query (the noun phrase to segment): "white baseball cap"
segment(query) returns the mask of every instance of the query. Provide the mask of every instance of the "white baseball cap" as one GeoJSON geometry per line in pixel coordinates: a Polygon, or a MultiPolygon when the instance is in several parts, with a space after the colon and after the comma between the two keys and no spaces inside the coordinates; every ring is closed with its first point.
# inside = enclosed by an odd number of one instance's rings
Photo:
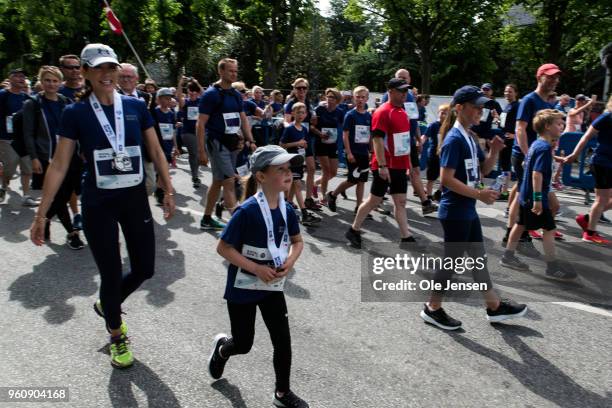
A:
{"type": "Polygon", "coordinates": [[[81,61],[82,65],[86,64],[91,67],[95,67],[105,63],[111,63],[119,65],[118,59],[116,54],[112,48],[108,46],[103,44],[96,43],[94,44],[89,44],[84,47],[81,53],[81,61]]]}
{"type": "Polygon", "coordinates": [[[174,96],[174,93],[172,89],[170,88],[165,87],[159,89],[156,94],[157,97],[164,96],[174,96]]]}

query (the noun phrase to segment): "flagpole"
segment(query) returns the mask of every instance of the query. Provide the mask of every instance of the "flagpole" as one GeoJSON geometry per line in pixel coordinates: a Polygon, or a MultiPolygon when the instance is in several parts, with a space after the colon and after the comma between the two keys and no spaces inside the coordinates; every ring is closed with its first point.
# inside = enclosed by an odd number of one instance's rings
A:
{"type": "MultiPolygon", "coordinates": [[[[122,27],[121,32],[127,43],[130,48],[134,54],[139,64],[143,70],[148,80],[149,79],[153,79],[147,70],[139,55],[133,46],[127,35],[125,31],[122,27]]],[[[109,4],[107,0],[103,0],[106,7],[112,11],[112,9],[109,4]]]]}

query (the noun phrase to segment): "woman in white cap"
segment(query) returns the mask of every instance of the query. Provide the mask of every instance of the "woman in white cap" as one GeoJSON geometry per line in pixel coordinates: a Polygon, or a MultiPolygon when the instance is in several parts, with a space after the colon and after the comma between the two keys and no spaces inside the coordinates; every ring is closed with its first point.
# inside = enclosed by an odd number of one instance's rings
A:
{"type": "Polygon", "coordinates": [[[174,214],[174,191],[169,177],[167,163],[153,127],[153,121],[143,101],[120,95],[116,90],[119,68],[116,53],[104,44],[88,44],[81,53],[82,72],[87,84],[77,103],[67,107],[64,111],[58,131],[59,139],[53,160],[47,171],[43,189],[43,197],[31,227],[31,240],[37,245],[44,244],[45,215],[66,173],[77,142],[85,159],[86,170],[83,182],[82,203],[84,231],[101,276],[100,298],[94,305],[94,311],[105,319],[107,329],[111,336],[111,363],[117,367],[129,367],[133,362],[133,356],[128,346],[127,326],[121,317],[121,305],[129,295],[154,274],[155,245],[152,216],[145,187],[142,162],[143,148],[147,150],[154,163],[166,193],[164,201],[164,215],[167,220],[174,214]],[[119,225],[123,233],[130,261],[130,272],[123,276],[119,242],[119,225]]]}

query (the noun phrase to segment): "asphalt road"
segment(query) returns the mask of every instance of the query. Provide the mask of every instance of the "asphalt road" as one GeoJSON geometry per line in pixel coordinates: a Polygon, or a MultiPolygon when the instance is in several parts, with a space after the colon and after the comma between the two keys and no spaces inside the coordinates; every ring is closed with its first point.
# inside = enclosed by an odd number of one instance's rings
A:
{"type": "MultiPolygon", "coordinates": [[[[320,228],[304,230],[305,249],[286,287],[293,346],[292,389],[315,407],[555,407],[612,407],[612,309],[610,305],[610,250],[581,243],[574,215],[585,210],[581,193],[569,190],[560,194],[563,210],[558,227],[568,238],[558,249],[561,257],[591,265],[582,274],[580,285],[553,284],[542,278],[544,262],[530,259],[531,273],[510,272],[497,266],[504,221],[502,202],[480,210],[486,241],[491,253],[489,263],[497,287],[506,295],[529,303],[528,316],[499,326],[487,323],[483,306],[475,301],[448,302],[445,309],[464,322],[463,331],[449,334],[424,324],[418,316],[422,303],[394,302],[361,302],[362,258],[359,251],[349,248],[342,236],[352,220],[354,201],[338,199],[338,215],[325,210],[320,228]]],[[[215,250],[217,235],[198,230],[204,189],[192,190],[186,160],[180,159],[178,170],[172,170],[180,212],[166,224],[159,208],[154,208],[157,244],[157,274],[127,300],[124,308],[137,363],[125,371],[110,367],[104,324],[91,307],[97,296],[100,281],[89,248],[77,252],[66,247],[63,229],[57,221],[53,223],[51,244],[38,248],[30,243],[28,229],[35,210],[21,207],[18,193],[10,191],[8,202],[0,206],[0,304],[2,327],[0,334],[0,387],[69,387],[69,401],[52,405],[76,407],[271,407],[274,384],[271,343],[261,317],[257,317],[255,345],[248,355],[231,357],[222,380],[212,382],[205,367],[214,334],[229,331],[229,321],[223,296],[226,268],[215,250]]],[[[398,231],[393,219],[377,213],[364,225],[366,246],[399,240],[398,231]]],[[[409,194],[408,217],[414,232],[426,241],[441,241],[440,223],[433,217],[422,218],[416,199],[409,194]]],[[[0,402],[0,407],[46,406],[50,404],[0,402]]],[[[211,182],[209,169],[202,169],[204,184],[211,182]]],[[[612,227],[601,226],[602,233],[612,237],[612,227]]]]}

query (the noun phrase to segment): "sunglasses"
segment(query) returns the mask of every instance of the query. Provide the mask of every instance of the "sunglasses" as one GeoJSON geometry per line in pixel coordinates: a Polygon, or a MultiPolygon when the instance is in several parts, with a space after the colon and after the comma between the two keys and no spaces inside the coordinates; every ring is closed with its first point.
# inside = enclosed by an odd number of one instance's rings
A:
{"type": "Polygon", "coordinates": [[[63,69],[72,70],[79,70],[80,68],[80,66],[78,65],[63,65],[62,67],[63,69]]]}
{"type": "Polygon", "coordinates": [[[304,86],[299,86],[294,88],[297,90],[307,90],[308,88],[304,86]]]}

